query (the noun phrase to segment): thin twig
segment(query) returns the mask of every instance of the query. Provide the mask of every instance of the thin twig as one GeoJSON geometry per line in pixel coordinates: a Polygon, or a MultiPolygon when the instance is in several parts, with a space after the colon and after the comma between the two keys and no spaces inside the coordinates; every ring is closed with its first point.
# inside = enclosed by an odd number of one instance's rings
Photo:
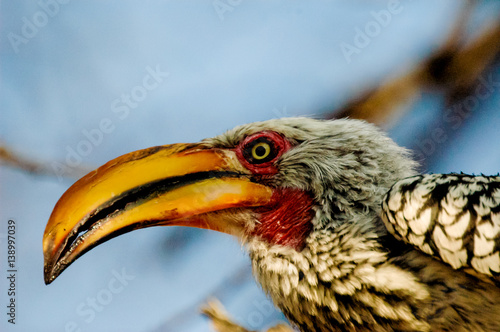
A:
{"type": "MultiPolygon", "coordinates": [[[[222,305],[217,299],[213,298],[214,299],[209,300],[206,305],[202,307],[202,313],[208,317],[211,321],[213,327],[216,332],[258,332],[249,330],[233,322],[229,317],[228,313],[222,305]]],[[[278,324],[266,330],[266,332],[295,332],[292,328],[284,324],[278,324]]]]}
{"type": "MultiPolygon", "coordinates": [[[[94,168],[80,165],[76,167],[72,166],[72,167],[67,166],[64,168],[64,172],[58,172],[54,169],[46,165],[49,163],[44,163],[27,158],[23,156],[4,145],[0,145],[0,164],[29,173],[33,175],[49,176],[54,177],[63,177],[65,178],[78,179],[89,172],[94,168]]],[[[56,163],[59,165],[65,165],[62,161],[61,163],[56,163]]]]}

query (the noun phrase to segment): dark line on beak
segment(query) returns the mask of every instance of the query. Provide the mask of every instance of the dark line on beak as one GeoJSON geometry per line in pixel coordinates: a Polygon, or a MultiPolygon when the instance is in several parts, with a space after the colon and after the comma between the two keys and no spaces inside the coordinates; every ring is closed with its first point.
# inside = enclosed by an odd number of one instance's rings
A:
{"type": "MultiPolygon", "coordinates": [[[[188,174],[181,176],[165,178],[147,183],[124,192],[110,200],[92,212],[78,224],[66,241],[54,262],[50,265],[45,267],[45,280],[46,284],[50,283],[65,269],[73,262],[66,262],[65,259],[76,247],[79,242],[84,240],[87,232],[94,227],[97,227],[107,219],[112,218],[146,201],[170,191],[186,185],[209,179],[220,178],[240,178],[249,176],[240,173],[223,171],[208,171],[188,174]]],[[[98,245],[112,238],[136,229],[139,225],[130,225],[107,235],[81,252],[74,260],[98,245]]]]}

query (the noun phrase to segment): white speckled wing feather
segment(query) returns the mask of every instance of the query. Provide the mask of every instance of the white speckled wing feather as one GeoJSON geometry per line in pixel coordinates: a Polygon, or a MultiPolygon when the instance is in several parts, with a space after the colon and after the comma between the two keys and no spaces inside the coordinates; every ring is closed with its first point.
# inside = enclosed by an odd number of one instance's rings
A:
{"type": "Polygon", "coordinates": [[[500,176],[473,176],[462,174],[434,174],[413,176],[397,182],[391,189],[383,200],[382,209],[382,218],[388,231],[398,239],[406,242],[426,253],[442,260],[456,269],[463,268],[472,268],[477,272],[500,282],[500,176]]]}

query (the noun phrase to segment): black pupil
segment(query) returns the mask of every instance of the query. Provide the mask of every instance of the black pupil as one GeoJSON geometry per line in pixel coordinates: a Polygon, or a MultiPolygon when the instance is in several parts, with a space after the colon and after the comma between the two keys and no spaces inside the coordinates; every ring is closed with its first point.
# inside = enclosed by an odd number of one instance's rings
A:
{"type": "Polygon", "coordinates": [[[245,145],[243,151],[243,155],[246,160],[253,164],[261,164],[266,163],[272,160],[276,157],[278,151],[276,149],[272,141],[271,141],[266,137],[259,137],[245,145]]]}
{"type": "Polygon", "coordinates": [[[258,146],[255,150],[255,154],[260,157],[264,156],[266,152],[266,149],[262,146],[258,146]]]}

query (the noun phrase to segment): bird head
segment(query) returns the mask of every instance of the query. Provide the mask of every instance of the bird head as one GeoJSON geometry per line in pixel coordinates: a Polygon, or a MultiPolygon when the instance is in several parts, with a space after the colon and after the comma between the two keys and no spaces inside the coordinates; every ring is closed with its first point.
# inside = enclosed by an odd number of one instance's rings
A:
{"type": "Polygon", "coordinates": [[[239,126],[219,136],[193,144],[174,144],[149,148],[132,152],[112,160],[80,179],[67,190],[56,204],[45,229],[43,240],[45,283],[50,283],[66,268],[80,256],[97,245],[121,234],[137,229],[155,226],[187,226],[215,230],[238,236],[243,242],[253,239],[299,251],[303,249],[310,232],[340,225],[347,220],[362,220],[364,216],[378,214],[382,197],[396,180],[413,174],[414,165],[405,149],[399,147],[374,126],[362,121],[345,119],[326,121],[303,118],[285,118],[239,126]]]}

